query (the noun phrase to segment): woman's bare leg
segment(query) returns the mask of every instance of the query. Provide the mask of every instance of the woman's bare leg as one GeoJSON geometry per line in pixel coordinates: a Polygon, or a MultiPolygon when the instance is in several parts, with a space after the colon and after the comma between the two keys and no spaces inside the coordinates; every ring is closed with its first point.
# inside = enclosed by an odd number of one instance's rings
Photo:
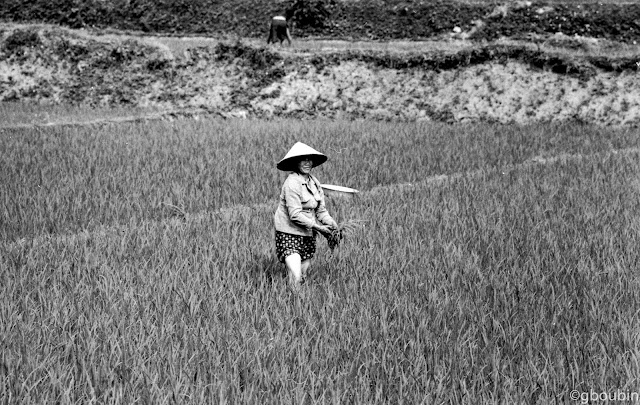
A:
{"type": "Polygon", "coordinates": [[[297,253],[293,253],[285,258],[285,263],[287,267],[289,276],[289,281],[292,286],[296,287],[300,284],[302,277],[302,265],[301,256],[297,253]]]}
{"type": "Polygon", "coordinates": [[[288,45],[290,46],[292,45],[292,41],[290,33],[289,28],[286,28],[286,40],[288,41],[288,45]]]}
{"type": "Polygon", "coordinates": [[[301,270],[302,280],[305,280],[307,277],[307,271],[312,263],[312,259],[307,259],[301,262],[301,270]]]}

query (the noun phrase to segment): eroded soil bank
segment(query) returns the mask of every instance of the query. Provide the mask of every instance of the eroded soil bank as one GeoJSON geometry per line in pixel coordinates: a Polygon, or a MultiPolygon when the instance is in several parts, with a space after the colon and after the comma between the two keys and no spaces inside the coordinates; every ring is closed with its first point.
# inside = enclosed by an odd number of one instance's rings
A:
{"type": "Polygon", "coordinates": [[[101,106],[148,106],[166,109],[200,109],[207,112],[246,117],[332,117],[395,120],[432,120],[447,121],[484,120],[521,123],[572,119],[604,125],[638,125],[640,121],[640,75],[634,57],[628,55],[608,58],[551,53],[532,47],[491,43],[449,52],[387,52],[364,50],[325,52],[292,52],[243,43],[219,43],[214,46],[190,48],[176,54],[143,40],[90,37],[64,29],[40,26],[28,28],[4,27],[0,33],[0,100],[35,103],[83,104],[101,106]]]}

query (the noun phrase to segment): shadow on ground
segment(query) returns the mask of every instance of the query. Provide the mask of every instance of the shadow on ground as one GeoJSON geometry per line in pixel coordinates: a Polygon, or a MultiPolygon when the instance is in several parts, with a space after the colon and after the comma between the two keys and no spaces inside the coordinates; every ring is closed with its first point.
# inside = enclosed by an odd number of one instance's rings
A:
{"type": "Polygon", "coordinates": [[[255,256],[252,261],[249,269],[249,273],[255,281],[259,281],[263,280],[270,284],[275,282],[279,282],[286,277],[285,266],[279,262],[275,254],[269,253],[261,253],[255,256]]]}

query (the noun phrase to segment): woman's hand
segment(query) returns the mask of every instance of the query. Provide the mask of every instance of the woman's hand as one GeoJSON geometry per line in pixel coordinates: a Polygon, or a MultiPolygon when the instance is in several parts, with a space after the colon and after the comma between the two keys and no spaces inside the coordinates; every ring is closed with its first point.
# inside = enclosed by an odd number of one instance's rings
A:
{"type": "Polygon", "coordinates": [[[326,237],[326,236],[331,235],[331,230],[328,226],[320,225],[316,224],[314,228],[317,231],[326,237]]]}

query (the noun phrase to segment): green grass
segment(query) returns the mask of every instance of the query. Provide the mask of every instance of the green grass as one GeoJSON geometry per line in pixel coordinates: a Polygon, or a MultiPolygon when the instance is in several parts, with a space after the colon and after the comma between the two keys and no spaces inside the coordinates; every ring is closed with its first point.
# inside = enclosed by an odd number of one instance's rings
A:
{"type": "Polygon", "coordinates": [[[639,146],[637,132],[567,124],[527,126],[401,124],[315,121],[185,121],[172,125],[164,123],[125,125],[94,130],[16,131],[2,134],[2,176],[3,211],[22,206],[20,222],[3,228],[0,269],[1,320],[0,397],[9,402],[204,403],[568,403],[568,392],[632,390],[639,385],[638,344],[640,193],[638,151],[610,152],[639,146]],[[315,172],[322,181],[359,187],[364,192],[351,199],[329,199],[328,207],[337,220],[362,219],[366,224],[332,254],[321,240],[312,273],[300,296],[290,295],[273,254],[272,209],[283,177],[273,166],[297,138],[329,154],[331,160],[315,172]],[[144,209],[166,199],[188,209],[186,220],[144,214],[144,209]],[[53,184],[39,192],[22,184],[39,172],[53,184]],[[38,230],[43,217],[65,232],[38,230]],[[565,154],[574,156],[531,164],[531,157],[549,158],[565,154]],[[55,203],[46,216],[38,216],[44,201],[55,203]],[[428,176],[473,171],[436,181],[428,176]],[[201,180],[211,188],[199,195],[195,185],[201,180]],[[166,191],[178,182],[182,193],[166,191]]]}
{"type": "Polygon", "coordinates": [[[0,167],[2,186],[0,217],[0,239],[12,239],[44,233],[52,234],[74,232],[100,225],[137,224],[146,219],[161,219],[167,216],[166,203],[178,206],[190,213],[209,211],[240,204],[266,203],[276,201],[283,175],[273,168],[296,140],[303,140],[330,155],[330,164],[320,167],[317,173],[323,182],[367,190],[380,185],[419,181],[427,176],[518,163],[539,155],[556,155],[560,153],[590,153],[608,149],[640,146],[634,129],[611,130],[597,127],[548,124],[522,127],[476,124],[449,126],[441,124],[323,121],[311,124],[293,120],[268,122],[250,121],[183,120],[172,123],[163,122],[124,124],[116,126],[5,130],[0,136],[0,157],[5,164],[0,167]]]}

